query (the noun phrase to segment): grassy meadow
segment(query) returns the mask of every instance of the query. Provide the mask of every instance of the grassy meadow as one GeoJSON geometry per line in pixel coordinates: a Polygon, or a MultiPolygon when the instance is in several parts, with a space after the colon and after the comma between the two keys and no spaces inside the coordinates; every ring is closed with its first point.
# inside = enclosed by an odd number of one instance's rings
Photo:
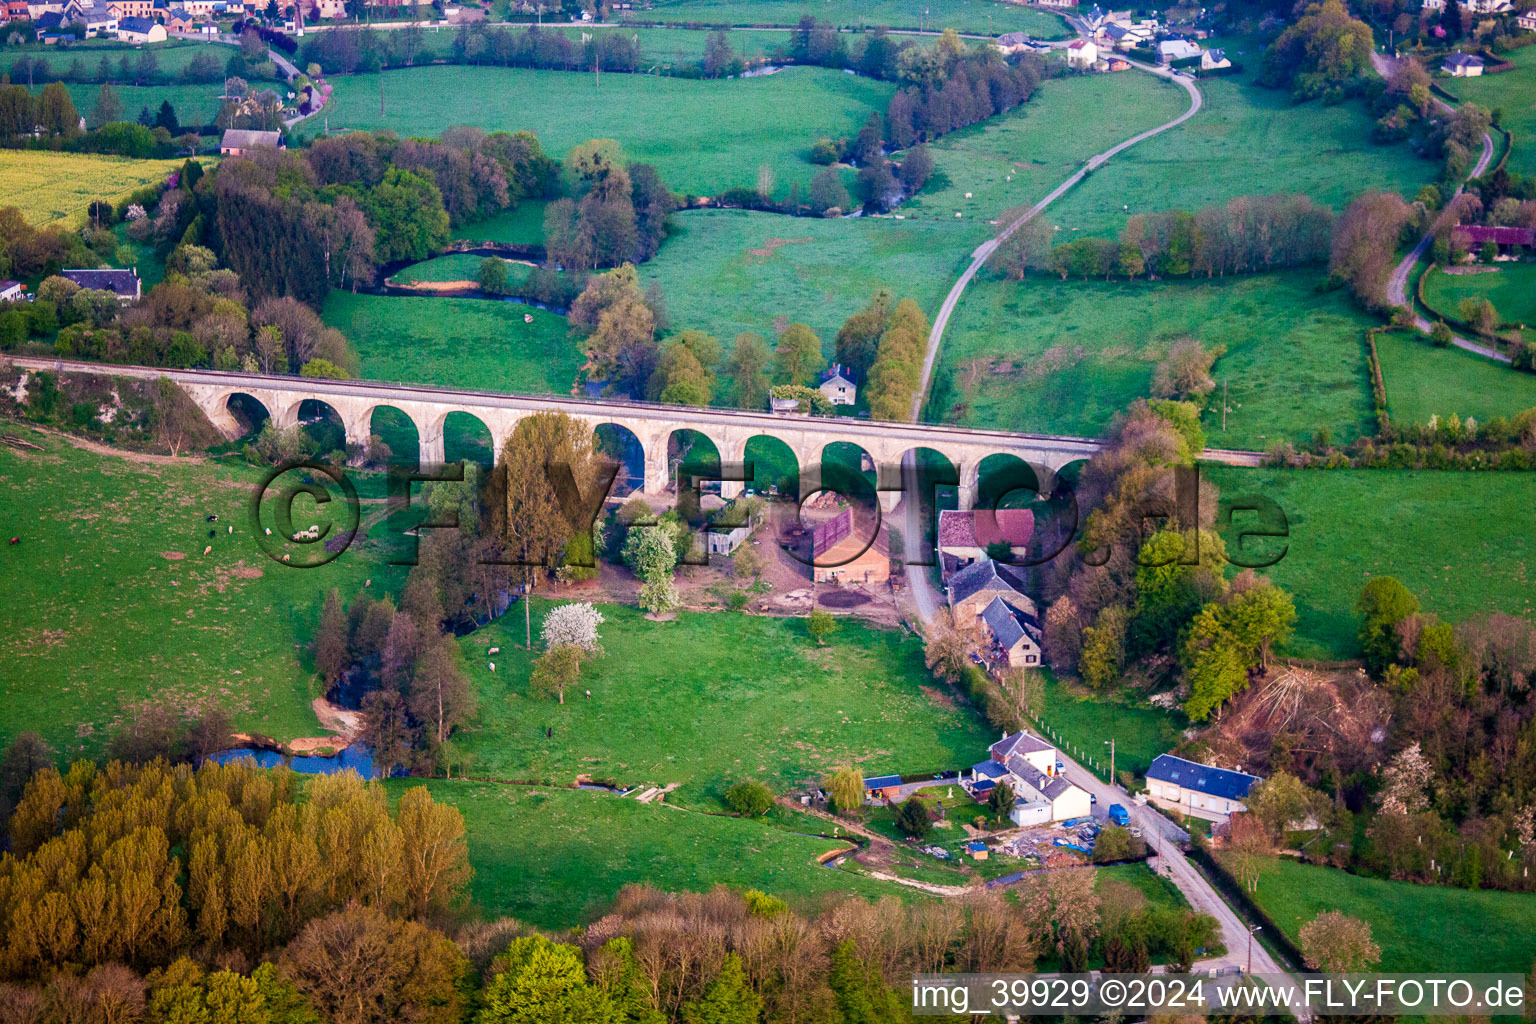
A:
{"type": "Polygon", "coordinates": [[[1434,347],[1422,338],[1385,333],[1377,337],[1377,350],[1388,397],[1388,411],[1396,425],[1427,423],[1432,416],[1447,417],[1452,414],[1484,422],[1498,416],[1508,416],[1536,406],[1536,378],[1459,349],[1434,347]]]}
{"type": "Polygon", "coordinates": [[[1369,577],[1386,574],[1398,578],[1420,599],[1423,609],[1453,622],[1489,611],[1535,616],[1530,566],[1536,562],[1536,539],[1529,528],[1536,487],[1529,473],[1477,473],[1420,471],[1244,469],[1210,465],[1203,473],[1226,497],[1260,493],[1277,502],[1285,512],[1291,529],[1285,558],[1264,572],[1293,595],[1298,613],[1297,634],[1288,652],[1302,657],[1357,657],[1355,601],[1369,577]]]}
{"type": "Polygon", "coordinates": [[[544,240],[544,218],[546,201],[523,201],[514,208],[484,220],[459,226],[452,231],[451,238],[457,240],[485,241],[524,245],[542,245],[544,240]]]}
{"type": "MultiPolygon", "coordinates": [[[[765,890],[801,909],[813,910],[818,899],[837,895],[922,897],[914,890],[817,864],[817,856],[848,845],[834,840],[798,834],[758,822],[618,798],[611,794],[562,788],[437,781],[428,783],[436,799],[456,805],[464,815],[474,876],[470,898],[492,919],[505,915],[548,930],[569,928],[598,916],[626,884],[645,884],[672,891],[704,891],[718,884],[765,890]]],[[[406,783],[390,783],[391,789],[404,788],[406,783]]]]}
{"type": "Polygon", "coordinates": [[[1178,744],[1180,727],[1185,723],[1182,714],[1160,710],[1137,702],[1139,698],[1130,691],[1114,694],[1096,694],[1075,683],[1063,682],[1047,671],[1043,710],[1036,724],[1046,728],[1048,735],[1076,758],[1091,758],[1098,763],[1099,775],[1107,778],[1109,751],[1105,741],[1112,737],[1116,740],[1115,769],[1142,775],[1155,757],[1178,744]]]}
{"type": "MultiPolygon", "coordinates": [[[[261,471],[194,458],[150,459],[74,442],[12,421],[5,430],[43,448],[39,452],[0,446],[0,517],[20,542],[3,550],[0,590],[0,744],[24,730],[36,730],[66,758],[99,753],[114,727],[139,701],[169,699],[185,709],[210,700],[228,709],[237,729],[287,739],[320,734],[311,706],[311,675],[305,651],[327,589],[355,593],[365,578],[396,588],[404,579],[380,564],[372,543],[361,545],[319,568],[301,570],[269,560],[253,536],[247,507],[261,471]]],[[[382,485],[361,505],[364,519],[382,510],[382,485]]],[[[294,508],[299,526],[304,501],[294,508]]]]}
{"type": "MultiPolygon", "coordinates": [[[[1106,234],[1118,232],[1128,214],[1177,208],[1194,209],[1245,194],[1300,193],[1339,211],[1362,190],[1393,189],[1410,197],[1438,171],[1433,162],[1417,157],[1405,143],[1385,146],[1371,142],[1372,120],[1359,100],[1327,107],[1317,102],[1295,105],[1285,91],[1262,88],[1254,81],[1262,61],[1262,46],[1244,40],[1227,43],[1228,57],[1246,64],[1242,76],[1203,79],[1199,84],[1205,102],[1197,116],[1118,155],[1055,205],[1048,215],[1064,229],[1106,234]]],[[[1108,76],[1118,82],[1130,75],[1108,76]]]]}
{"type": "Polygon", "coordinates": [[[803,158],[819,135],[852,135],[873,110],[885,110],[893,85],[819,68],[791,68],[765,78],[701,81],[641,75],[610,75],[500,68],[433,66],[383,72],[384,116],[380,114],[380,75],[337,76],[328,115],[332,129],[391,129],[403,136],[435,135],[450,125],[469,124],[489,131],[526,129],[536,134],[549,154],[559,157],[587,138],[616,138],[631,161],[653,163],[673,191],[709,195],[734,187],[756,187],[759,167],[767,165],[776,176],[776,194],[787,195],[792,182],[805,189],[817,168],[803,158]],[[443,104],[442,96],[471,95],[479,99],[475,104],[443,104]]]}
{"type": "Polygon", "coordinates": [[[644,22],[690,23],[740,25],[793,25],[806,13],[840,27],[869,28],[878,27],[937,30],[952,27],[963,33],[997,34],[1020,30],[1044,39],[1069,38],[1067,28],[1061,18],[1043,10],[988,0],[967,0],[937,5],[921,0],[817,0],[813,4],[796,0],[660,0],[651,8],[621,13],[621,17],[644,22]]]}
{"type": "Polygon", "coordinates": [[[162,179],[181,165],[182,160],[139,160],[110,156],[34,151],[0,150],[0,206],[16,206],[28,223],[38,226],[82,217],[89,204],[96,199],[119,199],[145,185],[162,179]]]}
{"type": "MultiPolygon", "coordinates": [[[[515,393],[569,393],[584,358],[575,341],[569,338],[565,319],[556,314],[514,303],[480,299],[421,296],[381,296],[337,292],[329,294],[323,312],[324,321],[342,331],[352,342],[361,358],[362,376],[373,379],[515,393]],[[533,323],[524,323],[525,314],[534,316],[533,323]]],[[[431,280],[421,275],[413,268],[417,280],[431,280]]],[[[468,257],[477,269],[480,258],[468,257]]]]}
{"type": "Polygon", "coordinates": [[[1335,910],[1370,923],[1373,939],[1382,950],[1380,970],[1387,972],[1528,972],[1536,953],[1536,933],[1529,925],[1536,917],[1536,895],[1459,889],[1361,877],[1326,867],[1303,865],[1283,857],[1264,861],[1254,898],[1295,943],[1301,928],[1320,913],[1335,910]]]}
{"type": "MultiPolygon", "coordinates": [[[[850,763],[870,775],[930,772],[970,765],[990,741],[990,732],[970,709],[932,688],[916,638],[846,620],[825,648],[806,637],[802,620],[735,614],[682,612],[673,623],[654,623],[630,606],[602,605],[604,654],[586,665],[578,688],[563,703],[529,694],[530,657],[516,648],[525,636],[521,613],[509,615],[460,642],[472,683],[480,698],[480,722],[463,740],[475,775],[570,784],[580,773],[622,784],[680,785],[672,800],[687,805],[713,807],[726,786],[751,777],[781,792],[814,782],[835,767],[850,763]],[[484,652],[495,645],[502,651],[489,660],[484,652]]],[[[540,614],[550,605],[541,599],[532,609],[540,614]]]]}
{"type": "Polygon", "coordinates": [[[1502,322],[1523,324],[1529,327],[1536,327],[1536,262],[1496,264],[1492,272],[1449,274],[1435,266],[1427,270],[1424,285],[1424,298],[1430,309],[1444,316],[1459,318],[1458,303],[1467,298],[1485,298],[1493,304],[1502,322]]]}
{"type": "Polygon", "coordinates": [[[929,416],[970,426],[1089,435],[1099,435],[1128,403],[1148,395],[1155,366],[1176,340],[1192,336],[1208,347],[1226,346],[1212,373],[1229,387],[1226,431],[1221,430],[1219,395],[1204,416],[1212,446],[1261,449],[1281,439],[1302,440],[1326,425],[1336,441],[1348,441],[1373,429],[1367,362],[1361,332],[1369,323],[1342,291],[1317,294],[1315,272],[1302,270],[1217,280],[1139,282],[1062,281],[1040,274],[1015,283],[983,273],[967,292],[947,332],[929,404],[929,416]]]}
{"type": "Polygon", "coordinates": [[[1460,99],[1502,112],[1502,125],[1514,133],[1515,144],[1506,166],[1509,172],[1530,176],[1536,173],[1536,101],[1536,49],[1526,47],[1501,55],[1516,65],[1515,70],[1467,79],[1441,78],[1441,85],[1460,99]]]}

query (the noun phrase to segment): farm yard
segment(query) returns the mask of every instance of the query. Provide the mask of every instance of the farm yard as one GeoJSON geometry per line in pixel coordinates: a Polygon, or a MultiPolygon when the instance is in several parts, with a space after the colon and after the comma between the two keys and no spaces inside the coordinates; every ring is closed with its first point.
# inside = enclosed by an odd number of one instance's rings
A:
{"type": "Polygon", "coordinates": [[[564,316],[514,303],[483,299],[418,296],[386,296],[333,292],[326,301],[323,318],[350,338],[361,359],[364,376],[373,379],[515,393],[570,393],[583,358],[575,341],[569,339],[564,316]],[[534,317],[533,323],[524,323],[526,314],[534,317]]]}
{"type": "MultiPolygon", "coordinates": [[[[916,638],[847,620],[825,647],[807,638],[802,620],[727,613],[680,612],[676,622],[650,623],[633,607],[604,604],[601,634],[606,653],[583,671],[582,692],[568,693],[564,704],[528,695],[529,655],[517,649],[525,630],[521,615],[511,615],[460,641],[473,687],[479,693],[480,723],[463,741],[479,775],[569,785],[580,773],[622,784],[679,785],[668,801],[713,810],[725,788],[742,779],[762,780],[779,792],[813,783],[837,765],[852,764],[869,774],[935,771],[969,766],[990,741],[988,731],[971,709],[930,685],[916,638]],[[492,673],[484,651],[500,646],[492,673]],[[687,650],[686,660],[668,654],[687,650]]],[[[536,599],[534,611],[543,612],[548,604],[536,599]]]]}
{"type": "Polygon", "coordinates": [[[82,218],[89,204],[96,199],[121,199],[144,185],[163,179],[181,165],[182,160],[139,160],[98,155],[30,151],[0,150],[0,206],[17,206],[28,223],[38,226],[82,218]]]}
{"type": "Polygon", "coordinates": [[[403,136],[436,135],[450,125],[467,124],[488,130],[528,130],[537,135],[547,153],[560,158],[572,147],[590,138],[617,138],[630,161],[653,163],[668,186],[681,194],[712,195],[733,187],[756,187],[761,165],[773,171],[776,197],[786,197],[793,183],[805,191],[816,168],[803,157],[819,136],[853,135],[871,112],[884,109],[894,88],[891,84],[818,68],[790,68],[769,76],[746,79],[698,81],[640,75],[608,75],[602,80],[585,73],[499,68],[433,66],[382,72],[385,115],[380,115],[380,75],[366,74],[336,77],[328,117],[333,129],[391,129],[403,136]],[[485,101],[467,106],[441,104],[440,96],[456,93],[482,97],[485,101]]]}
{"type": "MultiPolygon", "coordinates": [[[[247,505],[261,471],[245,464],[128,455],[10,422],[5,431],[43,448],[38,452],[0,444],[0,517],[21,540],[6,553],[5,600],[0,602],[0,659],[10,670],[0,675],[0,736],[7,741],[21,730],[36,730],[65,757],[98,755],[115,727],[139,702],[168,697],[184,708],[215,701],[229,712],[237,729],[286,739],[318,735],[310,669],[301,659],[326,591],[333,586],[352,594],[371,576],[378,587],[404,575],[384,565],[375,541],[319,568],[301,572],[269,560],[251,534],[247,505]]],[[[360,481],[365,516],[382,508],[382,479],[374,486],[360,481]]]]}
{"type": "Polygon", "coordinates": [[[1536,935],[1527,925],[1536,915],[1536,895],[1430,886],[1363,877],[1324,867],[1302,865],[1284,857],[1264,860],[1254,898],[1295,943],[1301,927],[1323,911],[1336,910],[1369,923],[1373,939],[1380,947],[1382,972],[1527,972],[1536,953],[1536,935]]]}
{"type": "Polygon", "coordinates": [[[1377,337],[1377,350],[1388,397],[1388,411],[1395,425],[1427,424],[1434,415],[1444,419],[1454,414],[1464,419],[1471,417],[1481,423],[1500,416],[1507,417],[1536,406],[1536,378],[1459,349],[1434,347],[1422,338],[1386,332],[1377,337]]]}
{"type": "Polygon", "coordinates": [[[1227,347],[1211,373],[1229,387],[1227,430],[1221,430],[1219,397],[1210,403],[1203,423],[1213,446],[1261,450],[1280,440],[1302,441],[1324,426],[1341,444],[1373,430],[1367,356],[1362,338],[1369,321],[1340,290],[1319,295],[1311,271],[1294,271],[1213,280],[1137,282],[1061,281],[1043,275],[1012,283],[983,271],[958,309],[945,340],[929,405],[929,416],[971,426],[1095,435],[1106,429],[1115,414],[1137,398],[1148,397],[1154,368],[1175,341],[1192,336],[1208,348],[1227,347]]]}
{"type": "Polygon", "coordinates": [[[1286,556],[1264,573],[1293,596],[1298,616],[1295,639],[1286,652],[1300,657],[1357,658],[1355,601],[1368,578],[1389,573],[1420,598],[1423,609],[1454,623],[1479,612],[1497,611],[1532,616],[1531,566],[1536,563],[1536,541],[1528,527],[1534,489],[1528,474],[1411,471],[1242,469],[1208,464],[1202,472],[1226,497],[1261,493],[1279,504],[1288,518],[1290,534],[1286,556]]]}

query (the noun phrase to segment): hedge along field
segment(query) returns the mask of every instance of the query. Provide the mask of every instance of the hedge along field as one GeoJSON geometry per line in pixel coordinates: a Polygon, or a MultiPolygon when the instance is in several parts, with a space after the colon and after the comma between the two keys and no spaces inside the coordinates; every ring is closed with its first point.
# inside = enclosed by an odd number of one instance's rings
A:
{"type": "Polygon", "coordinates": [[[98,199],[121,199],[141,187],[162,180],[181,165],[182,160],[139,160],[110,156],[33,151],[0,150],[0,206],[17,206],[28,223],[38,226],[83,216],[90,203],[98,199]]]}
{"type": "Polygon", "coordinates": [[[564,317],[517,303],[492,300],[425,296],[379,296],[332,291],[325,303],[322,318],[352,340],[361,360],[363,378],[510,393],[571,393],[583,356],[577,344],[569,338],[564,317]],[[524,323],[525,314],[534,316],[533,323],[524,323]]]}
{"type": "Polygon", "coordinates": [[[1433,415],[1445,418],[1454,414],[1464,419],[1470,416],[1481,422],[1500,416],[1506,417],[1536,406],[1536,377],[1455,348],[1436,348],[1423,339],[1393,333],[1378,335],[1376,344],[1388,398],[1388,411],[1395,425],[1426,424],[1433,415]]]}
{"type": "MultiPolygon", "coordinates": [[[[1246,469],[1207,464],[1202,473],[1227,497],[1261,493],[1280,504],[1291,527],[1286,556],[1263,572],[1293,595],[1298,613],[1297,637],[1286,653],[1307,657],[1358,657],[1354,604],[1367,579],[1392,574],[1419,597],[1424,609],[1452,622],[1489,611],[1535,616],[1530,567],[1536,559],[1536,535],[1529,529],[1536,488],[1529,473],[1246,469]]],[[[1226,531],[1229,550],[1244,520],[1226,531]]],[[[1259,551],[1274,551],[1266,540],[1259,551]]]]}
{"type": "MultiPolygon", "coordinates": [[[[915,890],[817,864],[816,857],[848,843],[795,833],[747,819],[689,812],[602,793],[561,788],[438,781],[427,782],[435,799],[457,806],[463,812],[472,867],[471,898],[491,919],[504,915],[550,930],[571,928],[600,914],[626,884],[646,884],[669,891],[705,891],[718,884],[766,890],[802,910],[812,911],[821,898],[839,893],[872,899],[891,894],[908,900],[923,898],[915,890]]],[[[390,782],[391,793],[405,789],[408,783],[390,782]]]]}
{"type": "MultiPolygon", "coordinates": [[[[404,573],[385,566],[373,543],[359,545],[323,567],[299,571],[268,559],[250,531],[247,503],[263,472],[241,464],[139,456],[67,439],[12,421],[5,430],[43,448],[40,452],[0,446],[0,519],[21,542],[0,552],[0,701],[0,744],[24,730],[36,730],[66,759],[100,754],[114,727],[144,700],[169,700],[184,710],[210,700],[231,713],[236,729],[286,739],[323,734],[311,709],[311,673],[305,654],[325,594],[332,586],[353,595],[367,578],[398,593],[404,573]]],[[[358,479],[364,522],[383,510],[382,483],[358,479]]],[[[302,502],[294,519],[304,526],[302,502]]]]}
{"type": "Polygon", "coordinates": [[[1502,125],[1514,133],[1515,145],[1506,165],[1508,172],[1529,175],[1536,174],[1536,105],[1531,101],[1536,92],[1536,49],[1525,47],[1500,55],[1516,65],[1515,70],[1468,79],[1445,78],[1440,81],[1447,90],[1464,101],[1474,102],[1491,110],[1502,110],[1502,125]]]}
{"type": "MultiPolygon", "coordinates": [[[[1340,211],[1364,189],[1387,189],[1411,196],[1437,173],[1436,165],[1415,155],[1406,143],[1384,146],[1371,142],[1372,121],[1360,100],[1329,106],[1316,102],[1294,105],[1286,91],[1266,89],[1253,82],[1262,62],[1262,45],[1240,38],[1225,42],[1228,58],[1246,65],[1241,76],[1205,78],[1198,83],[1205,100],[1200,112],[1191,119],[1120,154],[1053,206],[1048,216],[1066,231],[1116,234],[1129,214],[1178,208],[1193,209],[1248,194],[1299,193],[1340,211]]],[[[1107,77],[1123,81],[1130,72],[1107,77]]]]}
{"type": "Polygon", "coordinates": [[[620,13],[623,18],[635,21],[743,25],[794,25],[806,12],[840,27],[938,30],[952,27],[961,32],[994,35],[1019,30],[1046,39],[1068,38],[1071,34],[1062,19],[1050,13],[1021,5],[981,0],[962,0],[958,3],[933,4],[927,0],[824,0],[811,6],[800,0],[659,0],[652,8],[620,13]]]}
{"type": "Polygon", "coordinates": [[[1333,910],[1368,922],[1382,954],[1380,968],[1384,972],[1528,972],[1536,952],[1536,933],[1529,925],[1536,917],[1536,895],[1490,891],[1474,891],[1362,877],[1326,867],[1303,865],[1286,858],[1264,859],[1254,898],[1295,943],[1302,927],[1319,914],[1333,910]]]}
{"type": "MultiPolygon", "coordinates": [[[[529,693],[530,656],[524,650],[522,608],[460,641],[471,683],[479,697],[480,719],[461,743],[473,758],[474,775],[570,785],[580,773],[621,784],[680,785],[670,801],[715,809],[725,788],[745,778],[763,781],[780,793],[816,782],[838,765],[852,764],[869,775],[931,772],[970,765],[990,741],[991,732],[974,712],[930,681],[919,640],[900,632],[872,628],[846,617],[823,648],[807,637],[802,620],[730,613],[681,612],[673,622],[653,623],[632,607],[602,604],[605,621],[599,630],[606,654],[587,663],[578,686],[562,703],[529,693]]],[[[548,600],[535,599],[533,624],[535,643],[548,600]]]]}
{"type": "Polygon", "coordinates": [[[1211,446],[1262,449],[1279,440],[1304,440],[1324,426],[1339,443],[1373,431],[1371,392],[1362,332],[1370,323],[1341,290],[1318,295],[1310,270],[1206,281],[1113,282],[1068,280],[1038,274],[1015,283],[983,272],[968,290],[947,333],[929,404],[930,419],[956,419],[962,425],[1097,436],[1131,401],[1148,396],[1156,364],[1179,338],[1194,337],[1207,347],[1226,346],[1227,352],[1212,369],[1219,388],[1203,417],[1211,446]],[[1228,386],[1227,430],[1221,430],[1219,389],[1223,379],[1228,386]]]}
{"type": "Polygon", "coordinates": [[[974,230],[960,223],[898,221],[888,218],[816,219],[734,210],[698,210],[674,214],[674,229],[656,257],[638,268],[642,281],[659,281],[665,293],[670,317],[676,329],[700,328],[718,336],[728,350],[738,332],[755,331],[772,341],[775,316],[809,324],[823,341],[825,354],[832,355],[834,338],[845,318],[866,304],[874,290],[884,286],[900,297],[912,297],[930,314],[961,270],[977,240],[974,230]]]}
{"type": "Polygon", "coordinates": [[[617,138],[630,161],[654,163],[665,183],[675,192],[712,195],[734,187],[756,188],[759,167],[766,164],[776,175],[776,194],[786,196],[795,181],[805,190],[817,168],[804,158],[817,136],[853,135],[871,112],[885,110],[894,85],[820,68],[792,68],[752,79],[694,80],[633,74],[604,74],[479,67],[431,66],[383,72],[385,115],[380,116],[379,75],[337,76],[328,115],[332,128],[394,130],[403,136],[436,135],[451,125],[468,124],[487,130],[534,131],[549,154],[560,158],[572,147],[590,138],[617,138]],[[443,96],[470,95],[480,99],[474,104],[443,103],[443,96]]]}

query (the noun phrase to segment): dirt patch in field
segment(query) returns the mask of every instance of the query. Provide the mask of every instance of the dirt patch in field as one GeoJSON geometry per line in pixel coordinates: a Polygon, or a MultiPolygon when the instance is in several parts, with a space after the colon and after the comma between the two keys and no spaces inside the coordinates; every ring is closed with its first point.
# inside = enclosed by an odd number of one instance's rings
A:
{"type": "Polygon", "coordinates": [[[251,567],[240,564],[233,570],[233,574],[236,578],[245,579],[259,579],[264,575],[263,570],[253,567],[251,567]]]}
{"type": "Polygon", "coordinates": [[[760,260],[772,257],[779,248],[792,244],[805,244],[815,240],[811,237],[794,238],[790,239],[774,237],[766,240],[763,247],[748,250],[748,255],[760,260]]]}
{"type": "Polygon", "coordinates": [[[952,693],[931,686],[923,685],[918,688],[926,697],[939,706],[947,708],[959,708],[960,704],[952,693]]]}
{"type": "Polygon", "coordinates": [[[151,465],[184,465],[188,463],[200,463],[206,461],[203,457],[190,453],[175,456],[161,455],[135,451],[105,445],[60,431],[39,427],[38,429],[68,442],[77,448],[97,454],[114,456],[135,463],[151,465]]]}
{"type": "Polygon", "coordinates": [[[856,607],[869,603],[871,599],[870,595],[851,590],[832,590],[822,592],[818,597],[818,603],[824,607],[844,609],[856,607]]]}
{"type": "Polygon", "coordinates": [[[1450,275],[1471,275],[1496,273],[1502,268],[1480,265],[1476,266],[1463,266],[1443,268],[1443,272],[1450,275]]]}
{"type": "Polygon", "coordinates": [[[160,553],[162,558],[172,561],[182,560],[186,557],[183,552],[175,551],[166,551],[160,553]]]}

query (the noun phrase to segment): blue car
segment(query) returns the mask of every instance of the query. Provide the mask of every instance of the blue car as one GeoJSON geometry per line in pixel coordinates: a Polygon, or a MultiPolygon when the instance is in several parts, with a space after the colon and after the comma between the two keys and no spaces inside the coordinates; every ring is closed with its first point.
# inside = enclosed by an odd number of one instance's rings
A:
{"type": "Polygon", "coordinates": [[[1130,820],[1130,815],[1124,806],[1117,803],[1110,806],[1107,813],[1110,820],[1115,824],[1123,827],[1129,824],[1130,820]]]}

